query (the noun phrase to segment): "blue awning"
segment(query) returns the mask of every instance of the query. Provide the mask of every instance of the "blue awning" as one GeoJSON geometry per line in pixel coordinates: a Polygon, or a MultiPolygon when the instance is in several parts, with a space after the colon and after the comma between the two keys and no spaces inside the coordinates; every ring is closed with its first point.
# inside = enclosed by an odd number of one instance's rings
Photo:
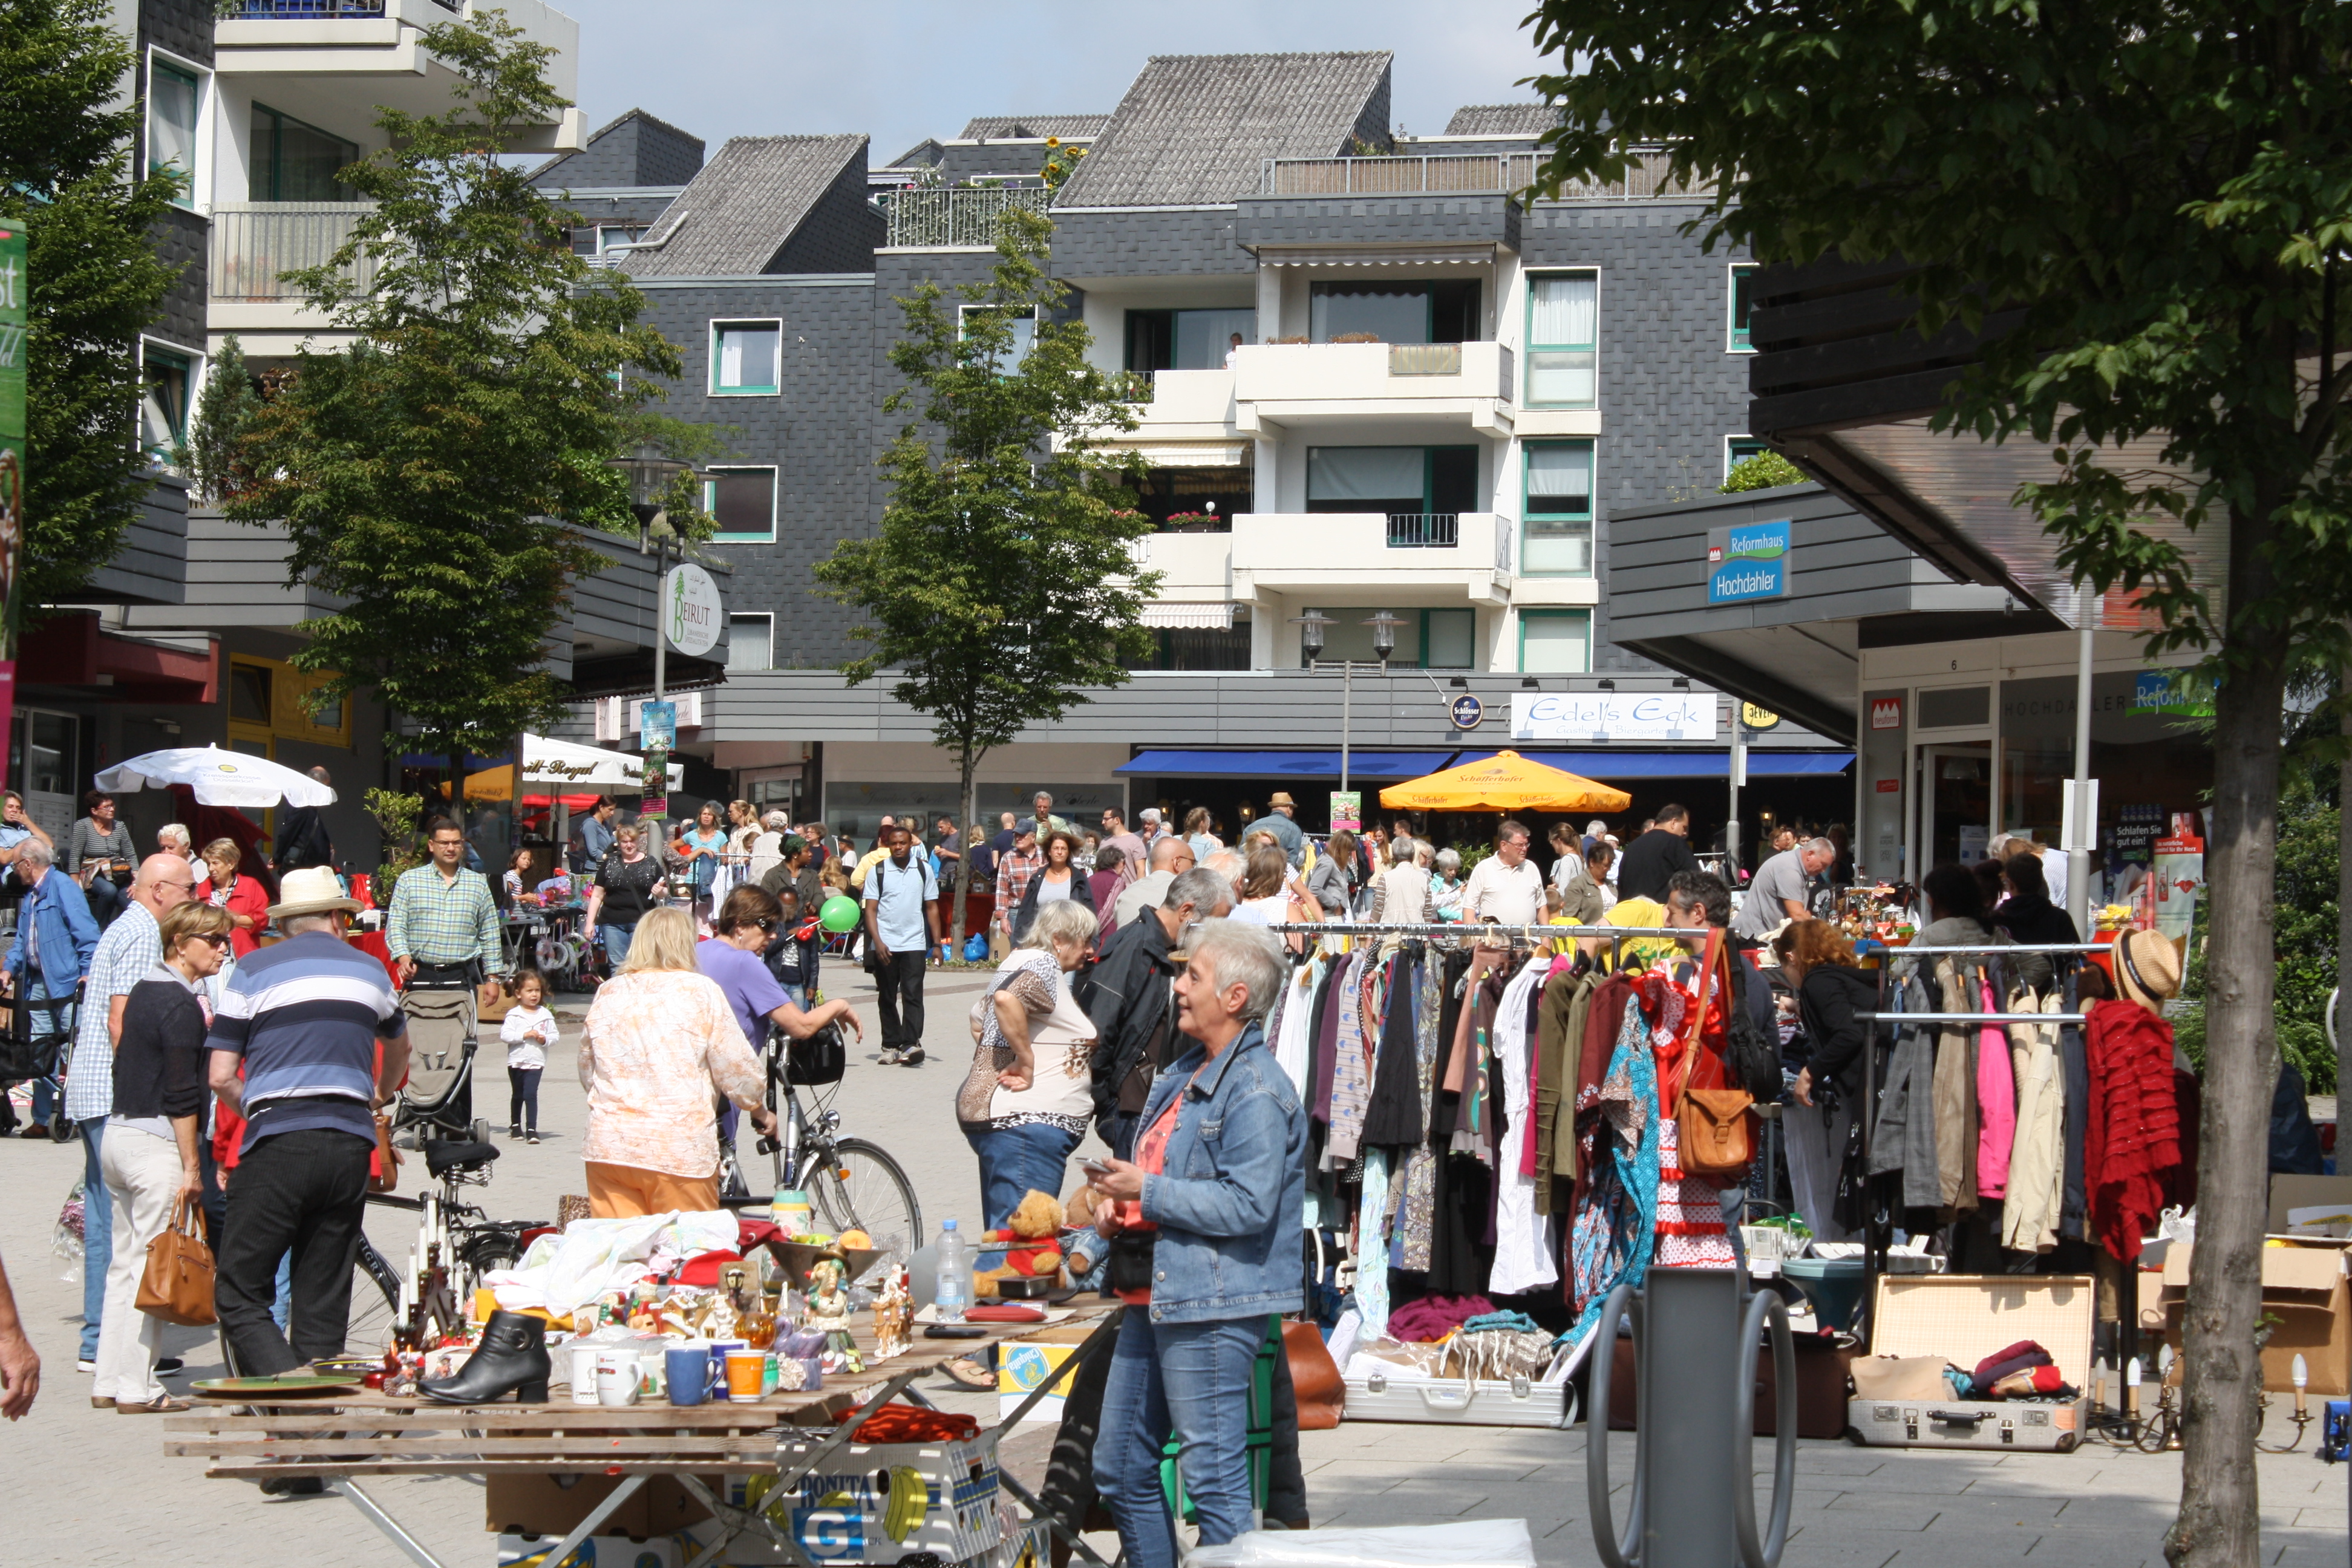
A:
{"type": "MultiPolygon", "coordinates": [[[[1600,782],[1663,778],[1729,778],[1728,749],[1711,751],[1664,752],[1606,751],[1559,752],[1530,749],[1518,752],[1526,758],[1600,782]]],[[[1833,775],[1844,772],[1855,761],[1853,752],[1769,750],[1751,747],[1747,753],[1749,778],[1833,775]]],[[[1459,765],[1467,765],[1498,754],[1491,751],[1461,752],[1459,765]]]]}
{"type": "MultiPolygon", "coordinates": [[[[1337,781],[1340,773],[1339,750],[1145,750],[1114,771],[1120,775],[1169,777],[1328,778],[1337,781]]],[[[1350,751],[1349,761],[1349,781],[1416,779],[1444,768],[1454,753],[1450,751],[1406,752],[1350,751]]]]}

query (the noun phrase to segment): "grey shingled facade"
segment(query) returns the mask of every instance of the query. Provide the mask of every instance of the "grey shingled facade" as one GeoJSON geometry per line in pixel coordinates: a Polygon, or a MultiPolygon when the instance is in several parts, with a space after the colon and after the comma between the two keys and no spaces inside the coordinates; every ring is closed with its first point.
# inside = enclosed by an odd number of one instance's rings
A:
{"type": "Polygon", "coordinates": [[[532,183],[545,188],[594,188],[622,186],[683,186],[692,180],[703,165],[706,145],[702,139],[635,108],[593,133],[581,152],[556,155],[532,171],[532,183]]]}

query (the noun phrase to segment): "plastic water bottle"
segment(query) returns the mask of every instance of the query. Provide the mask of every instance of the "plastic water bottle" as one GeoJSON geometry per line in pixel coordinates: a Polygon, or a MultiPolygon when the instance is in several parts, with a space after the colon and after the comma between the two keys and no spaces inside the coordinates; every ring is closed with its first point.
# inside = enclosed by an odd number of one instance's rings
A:
{"type": "Polygon", "coordinates": [[[964,1238],[960,1235],[956,1218],[944,1219],[938,1249],[935,1302],[940,1321],[949,1323],[963,1322],[971,1291],[971,1261],[964,1238]]]}

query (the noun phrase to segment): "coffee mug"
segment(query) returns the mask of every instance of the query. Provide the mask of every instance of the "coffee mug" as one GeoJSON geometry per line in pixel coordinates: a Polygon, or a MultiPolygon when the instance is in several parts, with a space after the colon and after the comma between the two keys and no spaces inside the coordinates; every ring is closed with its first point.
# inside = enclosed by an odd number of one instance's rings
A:
{"type": "Polygon", "coordinates": [[[725,1399],[730,1394],[725,1363],[730,1352],[749,1348],[746,1341],[739,1338],[709,1342],[709,1396],[715,1400],[725,1399]]]}
{"type": "Polygon", "coordinates": [[[598,1404],[597,1368],[599,1347],[584,1344],[573,1344],[569,1349],[570,1381],[573,1404],[593,1406],[598,1404]]]}
{"type": "Polygon", "coordinates": [[[695,1343],[680,1348],[669,1348],[665,1354],[667,1394],[670,1405],[681,1406],[697,1405],[706,1403],[709,1391],[709,1361],[708,1346],[695,1343]]]}
{"type": "Polygon", "coordinates": [[[595,1385],[598,1405],[607,1407],[623,1407],[636,1405],[642,1383],[642,1370],[637,1353],[633,1350],[606,1350],[598,1352],[596,1365],[595,1385]]]}
{"type": "Polygon", "coordinates": [[[729,1350],[725,1362],[729,1400],[739,1403],[756,1403],[761,1397],[767,1356],[765,1352],[743,1348],[729,1350]]]}

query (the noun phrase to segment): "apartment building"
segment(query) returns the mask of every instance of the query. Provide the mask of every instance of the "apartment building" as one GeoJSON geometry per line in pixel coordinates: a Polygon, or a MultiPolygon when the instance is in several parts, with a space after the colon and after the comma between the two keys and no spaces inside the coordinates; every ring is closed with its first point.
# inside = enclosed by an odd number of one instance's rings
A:
{"type": "MultiPolygon", "coordinates": [[[[1343,772],[1359,790],[1509,745],[1630,788],[1637,809],[1680,798],[1720,826],[1733,704],[1611,639],[1611,512],[1708,494],[1748,450],[1744,262],[1682,232],[1700,206],[1646,158],[1618,184],[1523,205],[1549,111],[1529,104],[1465,107],[1439,137],[1393,136],[1387,53],[1153,58],[1108,111],[986,117],[875,165],[860,138],[741,138],[719,153],[621,259],[689,363],[667,407],[728,432],[709,485],[735,585],[730,669],[681,716],[681,740],[754,796],[792,801],[852,826],[888,810],[952,808],[953,769],[881,679],[852,689],[835,671],[855,652],[849,612],[814,593],[809,569],[841,539],[870,531],[886,500],[873,461],[899,421],[880,412],[906,294],[986,278],[997,216],[1009,204],[1045,210],[1055,224],[1051,265],[1102,369],[1134,372],[1136,429],[1116,441],[1148,466],[1140,502],[1159,526],[1137,554],[1162,581],[1145,617],[1158,646],[1133,679],[986,759],[981,803],[991,813],[1043,786],[1082,815],[1100,804],[1209,804],[1231,823],[1287,787],[1311,819],[1343,772]],[[1052,139],[1089,152],[1057,193],[1036,178],[1052,139]],[[1384,668],[1366,622],[1383,611],[1397,623],[1384,668]],[[1301,623],[1321,617],[1322,646],[1310,656],[1301,623]]],[[[1850,757],[1829,738],[1759,711],[1748,798],[1779,789],[1785,810],[1821,819],[1851,814],[1850,757]]],[[[633,742],[630,703],[605,703],[593,721],[606,743],[633,742]]]]}

